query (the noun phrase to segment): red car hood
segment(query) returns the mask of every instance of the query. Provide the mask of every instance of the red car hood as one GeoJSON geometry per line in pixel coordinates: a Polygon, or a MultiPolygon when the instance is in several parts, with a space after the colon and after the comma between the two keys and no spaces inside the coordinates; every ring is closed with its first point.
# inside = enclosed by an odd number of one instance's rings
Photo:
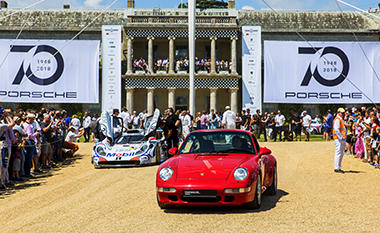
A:
{"type": "Polygon", "coordinates": [[[230,155],[209,155],[203,156],[191,154],[189,155],[183,155],[179,156],[178,160],[177,171],[177,179],[187,179],[222,180],[226,180],[234,168],[250,156],[244,155],[240,155],[236,154],[230,155]]]}

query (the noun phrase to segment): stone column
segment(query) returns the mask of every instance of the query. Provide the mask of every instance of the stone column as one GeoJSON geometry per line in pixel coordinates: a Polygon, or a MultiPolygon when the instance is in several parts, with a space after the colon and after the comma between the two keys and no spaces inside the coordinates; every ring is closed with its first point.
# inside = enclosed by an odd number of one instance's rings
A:
{"type": "Polygon", "coordinates": [[[127,37],[128,42],[127,45],[127,73],[125,74],[132,74],[133,72],[132,65],[133,59],[132,61],[133,57],[133,37],[127,37]]]}
{"type": "Polygon", "coordinates": [[[240,88],[230,88],[230,100],[231,110],[236,113],[237,113],[238,109],[237,93],[239,89],[240,88]]]}
{"type": "Polygon", "coordinates": [[[217,112],[217,99],[216,101],[217,92],[218,88],[210,88],[210,110],[213,109],[214,109],[215,112],[217,112]]]}
{"type": "Polygon", "coordinates": [[[175,37],[171,36],[167,39],[169,39],[169,74],[173,74],[175,73],[174,70],[175,65],[174,56],[175,49],[174,47],[174,43],[175,37]]]}
{"type": "Polygon", "coordinates": [[[145,89],[147,89],[147,111],[148,115],[152,115],[154,111],[154,89],[156,88],[149,87],[145,89]]]}
{"type": "Polygon", "coordinates": [[[231,69],[231,74],[237,74],[237,43],[238,37],[231,37],[231,60],[232,64],[231,69]]]}
{"type": "Polygon", "coordinates": [[[134,88],[128,88],[130,87],[126,88],[126,107],[129,112],[130,114],[131,112],[131,115],[134,110],[134,88]]]}
{"type": "Polygon", "coordinates": [[[174,110],[175,108],[175,92],[176,88],[168,88],[168,105],[169,109],[171,106],[174,110]]]}
{"type": "Polygon", "coordinates": [[[147,36],[148,44],[148,70],[149,74],[153,74],[154,67],[153,60],[153,43],[154,37],[150,36],[148,38],[147,36]]]}
{"type": "Polygon", "coordinates": [[[211,69],[210,73],[213,74],[217,73],[216,72],[216,43],[217,37],[210,37],[211,43],[211,69]]]}

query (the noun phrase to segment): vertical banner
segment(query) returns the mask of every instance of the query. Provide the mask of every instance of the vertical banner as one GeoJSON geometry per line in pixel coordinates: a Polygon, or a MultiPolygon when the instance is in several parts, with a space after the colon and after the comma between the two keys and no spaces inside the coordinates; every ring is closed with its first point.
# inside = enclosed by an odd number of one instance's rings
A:
{"type": "Polygon", "coordinates": [[[243,102],[241,106],[245,109],[249,108],[253,114],[257,109],[262,109],[262,95],[261,72],[261,59],[262,55],[261,36],[261,26],[243,26],[242,29],[242,85],[243,88],[242,99],[243,102]]]}
{"type": "Polygon", "coordinates": [[[102,27],[102,111],[107,111],[111,113],[114,108],[121,109],[121,32],[122,28],[118,25],[106,25],[102,27]]]}

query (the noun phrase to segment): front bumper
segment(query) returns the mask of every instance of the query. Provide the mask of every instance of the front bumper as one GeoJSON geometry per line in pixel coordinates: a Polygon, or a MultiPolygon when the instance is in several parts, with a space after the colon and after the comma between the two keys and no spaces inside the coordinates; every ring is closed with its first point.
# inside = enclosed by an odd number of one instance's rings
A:
{"type": "Polygon", "coordinates": [[[168,188],[174,188],[177,190],[174,192],[161,192],[156,188],[159,200],[161,203],[171,205],[192,206],[237,206],[246,204],[253,201],[255,193],[256,181],[251,185],[247,183],[242,183],[230,184],[223,180],[178,180],[174,183],[160,182],[156,182],[157,187],[168,188]],[[184,195],[184,190],[188,191],[209,190],[216,191],[216,196],[199,196],[201,197],[193,196],[188,196],[184,195]],[[251,191],[244,193],[225,193],[224,191],[225,189],[246,188],[248,187],[251,186],[251,191]]]}

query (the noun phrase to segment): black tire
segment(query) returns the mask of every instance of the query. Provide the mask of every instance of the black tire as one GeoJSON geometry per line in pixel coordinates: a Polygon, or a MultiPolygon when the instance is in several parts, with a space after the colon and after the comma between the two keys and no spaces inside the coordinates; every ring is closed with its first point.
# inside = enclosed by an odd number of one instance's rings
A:
{"type": "Polygon", "coordinates": [[[274,169],[274,171],[272,183],[270,187],[265,191],[266,194],[271,195],[275,195],[277,191],[277,181],[278,183],[277,176],[277,166],[275,166],[274,169]]]}
{"type": "Polygon", "coordinates": [[[159,201],[158,194],[156,194],[157,201],[158,205],[161,209],[171,209],[175,207],[173,205],[169,205],[163,204],[163,203],[159,201]]]}
{"type": "Polygon", "coordinates": [[[261,175],[259,174],[257,178],[255,194],[254,199],[252,202],[248,203],[247,208],[250,209],[258,209],[260,208],[262,195],[261,190],[261,175]]]}

